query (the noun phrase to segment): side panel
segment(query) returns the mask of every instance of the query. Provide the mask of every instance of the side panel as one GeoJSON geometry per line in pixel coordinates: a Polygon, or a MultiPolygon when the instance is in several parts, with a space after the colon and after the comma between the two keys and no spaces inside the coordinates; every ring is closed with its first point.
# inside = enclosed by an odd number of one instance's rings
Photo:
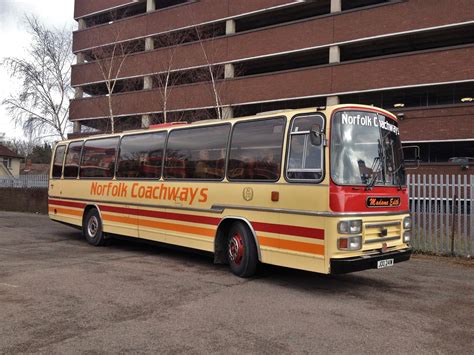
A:
{"type": "Polygon", "coordinates": [[[213,252],[217,227],[222,219],[229,216],[239,217],[249,221],[256,232],[262,261],[266,263],[320,272],[328,272],[325,261],[326,249],[325,243],[326,235],[325,228],[326,218],[304,214],[313,211],[323,210],[328,201],[327,186],[303,186],[295,184],[277,183],[267,183],[187,182],[136,181],[120,182],[65,180],[58,196],[50,195],[50,215],[52,219],[80,226],[82,222],[82,214],[86,205],[91,204],[97,205],[100,210],[106,232],[152,240],[213,252]],[[272,201],[272,196],[276,191],[279,197],[278,201],[272,201]],[[96,184],[102,184],[103,188],[99,189],[96,184]]]}

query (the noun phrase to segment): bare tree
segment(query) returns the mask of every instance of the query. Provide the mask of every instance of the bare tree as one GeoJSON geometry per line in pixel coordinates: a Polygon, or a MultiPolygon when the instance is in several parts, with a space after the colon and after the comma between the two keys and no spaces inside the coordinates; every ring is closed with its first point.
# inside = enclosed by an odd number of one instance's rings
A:
{"type": "Polygon", "coordinates": [[[187,75],[188,74],[176,68],[176,53],[180,45],[189,41],[190,39],[190,31],[175,31],[171,32],[168,32],[156,38],[154,42],[154,48],[166,48],[160,57],[161,59],[161,63],[159,63],[160,72],[152,76],[153,86],[157,88],[160,95],[162,114],[164,123],[168,122],[168,101],[175,86],[188,81],[187,75]]]}
{"type": "Polygon", "coordinates": [[[35,143],[31,140],[24,140],[16,138],[15,138],[6,142],[6,146],[20,156],[24,158],[27,158],[32,152],[35,145],[35,143]]]}
{"type": "Polygon", "coordinates": [[[32,38],[32,42],[29,46],[27,58],[7,57],[0,64],[6,67],[12,78],[18,79],[21,83],[19,91],[11,94],[2,101],[16,124],[22,125],[25,132],[46,136],[58,136],[62,139],[66,139],[66,132],[70,125],[68,120],[69,112],[69,101],[73,93],[70,84],[70,69],[73,62],[71,29],[66,28],[60,29],[55,28],[51,29],[47,28],[34,16],[25,16],[27,26],[32,38]]]}
{"type": "MultiPolygon", "coordinates": [[[[119,26],[115,26],[113,30],[113,44],[105,46],[98,47],[91,50],[90,55],[97,65],[106,88],[107,94],[107,111],[110,122],[111,133],[115,133],[114,99],[113,95],[117,89],[117,84],[120,80],[124,65],[128,58],[131,54],[140,50],[142,46],[141,41],[125,41],[122,37],[122,31],[123,27],[119,26]]],[[[112,20],[111,23],[118,19],[115,12],[111,12],[110,16],[112,20]]]]}
{"type": "Polygon", "coordinates": [[[208,78],[210,82],[211,86],[212,93],[214,98],[214,103],[217,116],[218,119],[222,119],[222,103],[220,91],[217,80],[218,80],[224,76],[224,67],[215,65],[212,54],[208,48],[215,48],[211,40],[218,34],[218,30],[216,30],[213,26],[209,27],[201,27],[195,26],[196,38],[200,46],[205,61],[205,65],[207,69],[208,78]],[[207,43],[204,41],[207,40],[207,43]]]}

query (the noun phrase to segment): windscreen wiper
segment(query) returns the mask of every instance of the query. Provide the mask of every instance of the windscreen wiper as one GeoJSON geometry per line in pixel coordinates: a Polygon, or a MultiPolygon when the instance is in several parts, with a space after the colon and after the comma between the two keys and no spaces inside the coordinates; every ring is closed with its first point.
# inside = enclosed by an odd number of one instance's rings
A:
{"type": "Polygon", "coordinates": [[[379,174],[382,163],[382,160],[380,156],[379,156],[375,158],[371,170],[372,168],[372,176],[370,180],[367,185],[366,184],[365,190],[371,190],[373,187],[377,179],[377,175],[379,174]]]}

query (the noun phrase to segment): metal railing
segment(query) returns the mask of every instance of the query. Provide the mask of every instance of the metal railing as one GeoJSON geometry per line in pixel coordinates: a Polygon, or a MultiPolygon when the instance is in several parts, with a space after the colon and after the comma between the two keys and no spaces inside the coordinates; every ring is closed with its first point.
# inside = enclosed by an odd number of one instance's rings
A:
{"type": "Polygon", "coordinates": [[[48,188],[48,175],[21,175],[15,178],[7,177],[0,177],[0,188],[48,188]]]}
{"type": "MultiPolygon", "coordinates": [[[[445,255],[472,256],[474,252],[474,213],[471,213],[474,205],[474,175],[469,176],[453,175],[408,175],[407,180],[411,212],[414,223],[412,241],[413,247],[417,250],[436,254],[445,255]]],[[[7,177],[0,177],[0,188],[48,188],[48,175],[24,175],[14,179],[7,177]]]]}
{"type": "Polygon", "coordinates": [[[474,216],[471,212],[474,200],[474,175],[408,175],[408,185],[410,200],[410,208],[414,223],[412,243],[416,250],[443,255],[472,256],[474,249],[474,216]]]}

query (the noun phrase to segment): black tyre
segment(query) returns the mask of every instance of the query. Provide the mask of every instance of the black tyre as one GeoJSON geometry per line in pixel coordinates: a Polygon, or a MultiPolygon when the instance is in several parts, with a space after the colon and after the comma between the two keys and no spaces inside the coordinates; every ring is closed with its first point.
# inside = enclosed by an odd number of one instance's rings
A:
{"type": "Polygon", "coordinates": [[[102,223],[99,212],[95,208],[88,211],[84,220],[83,225],[83,234],[89,244],[96,246],[102,246],[106,244],[106,240],[105,235],[102,228],[102,223]]]}
{"type": "Polygon", "coordinates": [[[235,222],[231,227],[229,232],[227,250],[228,259],[231,271],[236,275],[244,278],[249,277],[255,274],[257,267],[258,261],[257,248],[252,234],[248,227],[244,224],[240,222],[235,222]]]}

